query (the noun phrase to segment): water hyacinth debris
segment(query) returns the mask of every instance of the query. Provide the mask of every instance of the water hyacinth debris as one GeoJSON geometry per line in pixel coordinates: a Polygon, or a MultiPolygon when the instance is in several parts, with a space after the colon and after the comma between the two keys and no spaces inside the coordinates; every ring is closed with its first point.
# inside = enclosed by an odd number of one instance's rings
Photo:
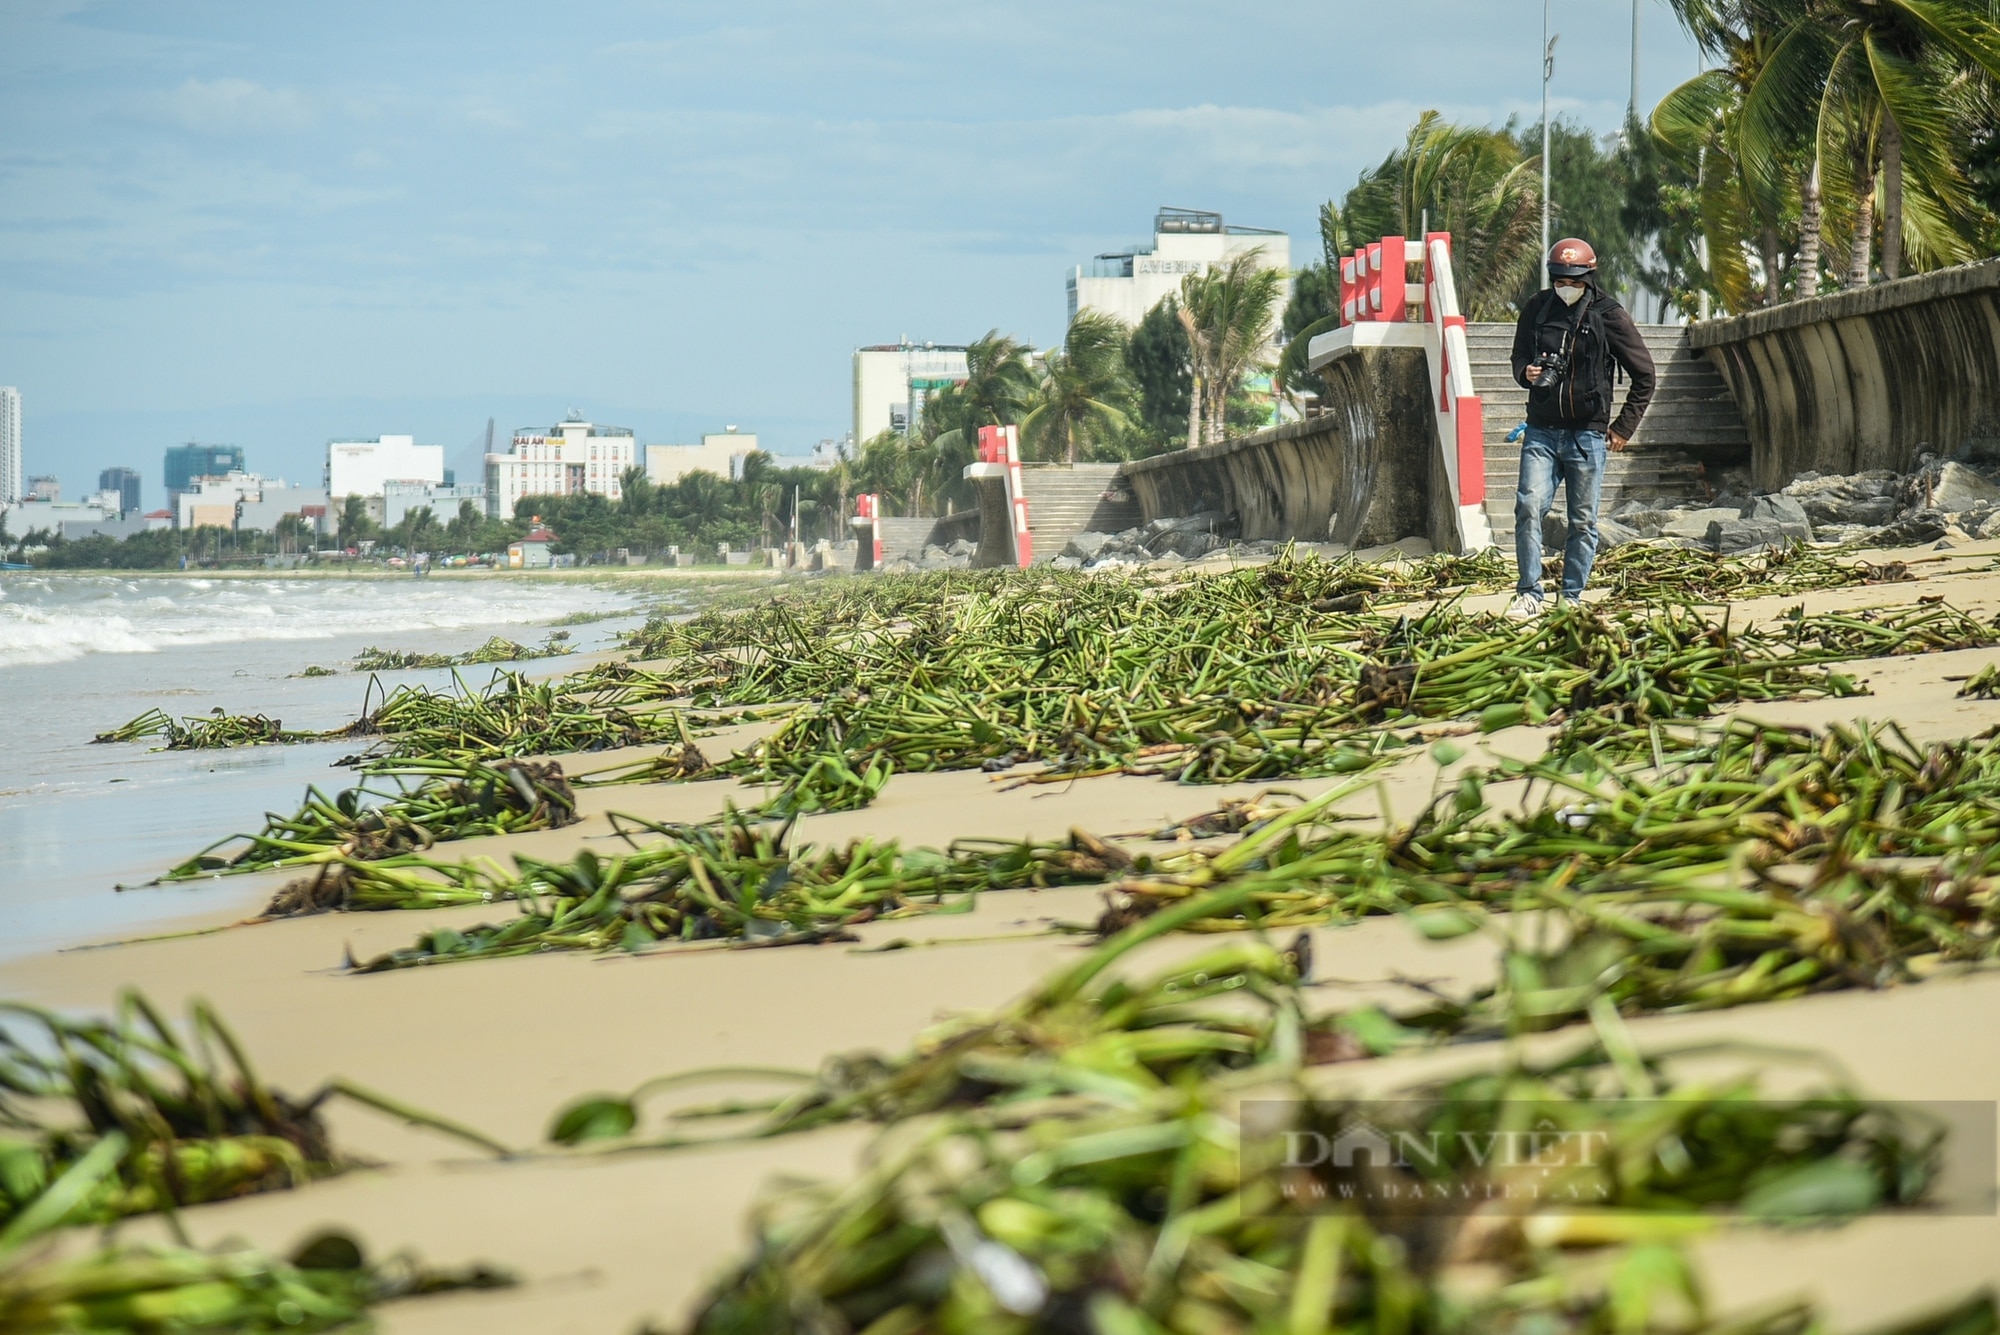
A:
{"type": "Polygon", "coordinates": [[[263,1082],[232,1032],[204,1003],[193,1003],[185,1038],[136,992],[126,991],[111,1019],[74,1018],[15,1001],[0,1004],[0,1230],[56,1211],[44,1226],[98,1222],[304,1184],[355,1165],[332,1145],[319,1112],[329,1098],[345,1098],[504,1155],[506,1148],[475,1132],[343,1080],[332,1080],[308,1098],[293,1098],[263,1082]],[[100,1164],[83,1181],[68,1174],[86,1160],[100,1164]]]}
{"type": "Polygon", "coordinates": [[[361,785],[329,796],[312,786],[301,808],[289,818],[270,813],[261,833],[229,836],[174,867],[162,879],[170,881],[217,874],[256,871],[307,864],[381,861],[422,851],[441,841],[563,827],[576,822],[575,798],[559,762],[433,762],[410,760],[391,771],[398,778],[421,778],[419,783],[381,792],[361,785]]]}
{"type": "Polygon", "coordinates": [[[540,646],[530,646],[496,635],[475,649],[455,654],[365,648],[356,656],[354,670],[366,672],[418,669],[431,669],[534,660],[572,654],[575,650],[567,631],[552,631],[540,646]]]}
{"type": "MultiPolygon", "coordinates": [[[[1133,927],[992,1018],[947,1023],[904,1058],[834,1061],[800,1093],[775,1101],[752,1134],[771,1135],[859,1116],[889,1123],[854,1182],[793,1190],[758,1212],[756,1254],[711,1290],[693,1324],[701,1332],[1068,1328],[1120,1331],[1275,1329],[1690,1331],[1716,1329],[1676,1239],[1712,1227],[1718,1207],[1766,1218],[1837,1217],[1923,1199],[1936,1168],[1939,1131],[1838,1088],[1775,1100],[1755,1098],[1755,1074],[1687,1080],[1663,1059],[1639,1057],[1616,1016],[1598,1016],[1592,1041],[1536,1066],[1523,1063],[1408,1089],[1395,1097],[1421,1143],[1527,1128],[1587,1129],[1603,1153],[1549,1166],[1492,1156],[1438,1167],[1481,1198],[1530,1184],[1546,1204],[1490,1214],[1447,1194],[1403,1193],[1405,1167],[1376,1163],[1354,1201],[1310,1191],[1322,1171],[1292,1154],[1299,1135],[1326,1137],[1384,1109],[1324,1092],[1326,1064],[1345,1060],[1354,1035],[1304,1011],[1297,953],[1247,939],[1133,978],[1118,966],[1126,954],[1173,925],[1162,920],[1133,927]],[[1503,1283],[1467,1288],[1444,1280],[1465,1262],[1496,1268],[1503,1283]],[[1617,1245],[1607,1270],[1590,1253],[1617,1245]]],[[[625,1143],[640,1119],[636,1101],[598,1098],[568,1108],[551,1130],[564,1143],[625,1143]]],[[[1793,1306],[1725,1328],[1774,1334],[1798,1330],[1806,1313],[1793,1306]]],[[[1243,897],[1224,891],[1168,915],[1220,914],[1243,897]]],[[[1972,1319],[1992,1316],[1985,1299],[1962,1309],[1972,1319]]]]}

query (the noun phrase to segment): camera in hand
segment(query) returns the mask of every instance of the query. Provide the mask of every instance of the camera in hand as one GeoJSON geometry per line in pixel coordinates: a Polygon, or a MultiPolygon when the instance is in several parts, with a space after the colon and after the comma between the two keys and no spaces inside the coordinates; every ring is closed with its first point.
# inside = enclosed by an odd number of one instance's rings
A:
{"type": "Polygon", "coordinates": [[[1560,385],[1567,370],[1567,359],[1561,352],[1541,352],[1530,365],[1540,369],[1540,375],[1532,381],[1534,390],[1547,392],[1555,389],[1560,385]]]}

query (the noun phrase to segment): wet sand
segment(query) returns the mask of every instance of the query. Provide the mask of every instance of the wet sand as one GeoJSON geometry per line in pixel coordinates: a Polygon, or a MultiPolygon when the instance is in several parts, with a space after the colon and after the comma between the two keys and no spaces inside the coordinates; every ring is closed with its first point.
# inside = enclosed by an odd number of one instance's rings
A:
{"type": "MultiPolygon", "coordinates": [[[[431,926],[495,920],[509,907],[321,916],[161,941],[26,957],[6,964],[6,994],[75,1008],[104,1009],[129,984],[172,1011],[203,995],[234,1025],[270,1080],[298,1093],[337,1073],[472,1124],[510,1144],[534,1146],[556,1108],[587,1092],[623,1090],[657,1074],[722,1063],[810,1069],[830,1052],[900,1048],[943,1014],[996,1007],[1077,954],[1083,937],[1041,935],[1051,923],[1094,920],[1095,892],[1070,889],[989,894],[969,913],[877,922],[860,929],[861,944],[758,950],[668,950],[640,957],[535,956],[349,977],[339,964],[403,945],[431,926]]],[[[746,1212],[774,1175],[846,1176],[868,1135],[852,1127],[763,1145],[492,1164],[460,1146],[353,1107],[330,1114],[337,1143],[382,1165],[304,1189],[187,1211],[183,1219],[198,1240],[238,1237],[281,1249],[321,1224],[349,1226],[377,1253],[408,1247],[441,1264],[483,1259],[516,1269],[522,1288],[397,1304],[381,1313],[385,1331],[634,1331],[644,1320],[675,1327],[706,1283],[744,1251],[746,1212]]],[[[1821,1051],[1838,1060],[1866,1092],[1892,1098],[2000,1099],[2000,973],[1632,1024],[1645,1045],[1727,1038],[1821,1051]]],[[[1700,1244],[1717,1308],[1803,1293],[1824,1299],[1837,1330],[1904,1313],[2000,1280],[2000,1220],[1895,1218],[1806,1233],[1732,1231],[1700,1244]]],[[[1140,834],[1270,786],[1317,794],[1333,780],[1201,789],[1130,776],[1018,786],[1018,774],[898,775],[871,809],[806,818],[803,838],[830,843],[865,834],[936,845],[955,837],[1056,838],[1075,825],[1102,834],[1140,834]]],[[[2000,649],[1879,660],[1860,667],[1874,695],[1754,706],[1746,714],[1786,724],[1895,718],[1919,741],[1971,735],[2000,724],[2000,702],[1957,700],[1955,681],[2000,658],[2000,649]]],[[[1490,976],[1494,955],[1481,937],[1429,944],[1394,919],[1314,932],[1319,1007],[1394,995],[1397,974],[1462,988],[1490,976]]],[[[589,790],[574,828],[454,844],[452,854],[563,856],[612,844],[607,812],[692,820],[760,800],[755,790],[705,783],[589,790]]],[[[1731,619],[1772,617],[1803,601],[1810,611],[1908,605],[1937,594],[1986,621],[2000,608],[1999,544],[1977,544],[1920,567],[1924,580],[1736,603],[1731,619]]],[[[1362,818],[1408,818],[1447,776],[1415,748],[1409,757],[1341,805],[1362,818]]],[[[1377,1090],[1494,1052],[1466,1048],[1340,1068],[1337,1078],[1377,1090]]],[[[281,875],[210,882],[188,929],[255,913],[281,875]]],[[[1465,763],[1539,752],[1539,729],[1471,737],[1465,763]]],[[[1161,957],[1205,948],[1210,940],[1176,937],[1151,948],[1161,957]]],[[[579,772],[618,757],[576,757],[579,772]]],[[[161,849],[162,865],[191,850],[161,849]]]]}

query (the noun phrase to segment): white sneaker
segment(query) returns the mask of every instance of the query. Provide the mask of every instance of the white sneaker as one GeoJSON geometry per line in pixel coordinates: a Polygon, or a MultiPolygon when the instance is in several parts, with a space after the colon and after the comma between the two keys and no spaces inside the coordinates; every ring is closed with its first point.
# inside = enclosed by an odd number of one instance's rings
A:
{"type": "Polygon", "coordinates": [[[1543,598],[1533,594],[1521,594],[1514,599],[1505,610],[1505,615],[1510,619],[1521,621],[1531,620],[1541,615],[1543,611],[1543,598]]]}

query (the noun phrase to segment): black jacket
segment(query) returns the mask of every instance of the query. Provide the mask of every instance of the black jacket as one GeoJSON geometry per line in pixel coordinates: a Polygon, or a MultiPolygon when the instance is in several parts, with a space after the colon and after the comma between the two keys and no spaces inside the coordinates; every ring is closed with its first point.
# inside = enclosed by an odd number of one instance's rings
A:
{"type": "MultiPolygon", "coordinates": [[[[1588,321],[1605,341],[1609,355],[1603,359],[1604,383],[1601,401],[1607,408],[1590,421],[1565,420],[1556,415],[1555,405],[1542,403],[1531,393],[1526,416],[1531,425],[1568,429],[1612,430],[1628,440],[1643,417],[1653,396],[1657,379],[1654,364],[1633,320],[1621,304],[1593,284],[1579,304],[1588,303],[1588,321]],[[1630,381],[1628,396],[1614,423],[1610,421],[1608,407],[1613,402],[1611,376],[1613,364],[1622,367],[1630,381]]],[[[1575,308],[1563,306],[1552,289],[1544,289],[1528,300],[1519,317],[1512,354],[1513,377],[1524,388],[1531,388],[1523,373],[1539,352],[1559,349],[1564,329],[1575,317],[1575,308]]]]}

